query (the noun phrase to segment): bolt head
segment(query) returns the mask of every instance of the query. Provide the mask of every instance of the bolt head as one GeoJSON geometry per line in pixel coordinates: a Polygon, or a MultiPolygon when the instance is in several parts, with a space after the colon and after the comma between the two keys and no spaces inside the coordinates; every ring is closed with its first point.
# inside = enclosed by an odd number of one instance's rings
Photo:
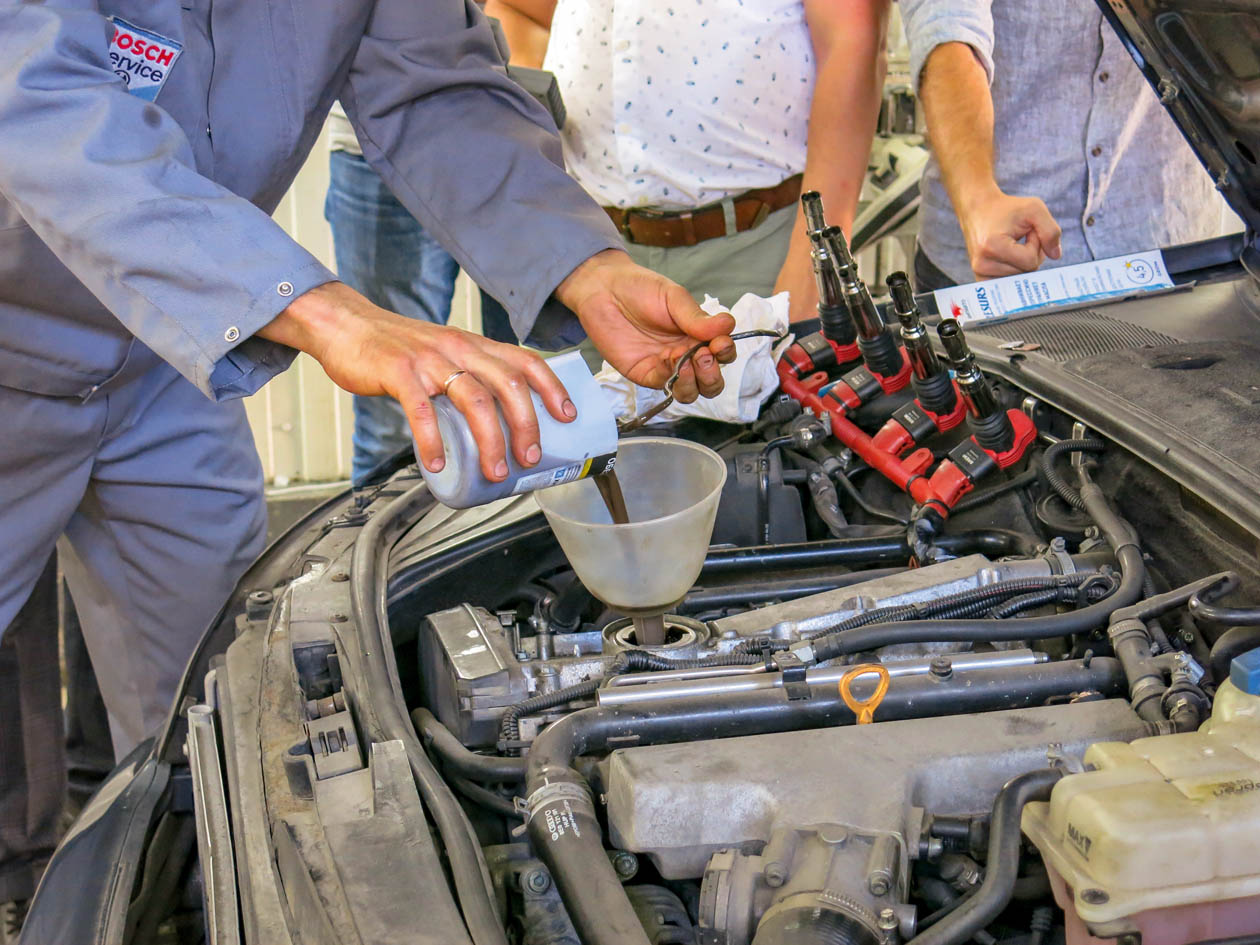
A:
{"type": "Polygon", "coordinates": [[[766,865],[763,871],[763,874],[766,884],[773,888],[781,887],[787,881],[787,873],[782,864],[776,861],[766,865]]]}
{"type": "Polygon", "coordinates": [[[873,895],[880,896],[886,895],[890,889],[890,883],[887,877],[879,875],[870,877],[868,884],[868,888],[873,895]]]}
{"type": "Polygon", "coordinates": [[[611,856],[612,864],[619,878],[626,880],[633,878],[638,873],[639,865],[637,856],[629,851],[615,851],[611,856]]]}
{"type": "Polygon", "coordinates": [[[899,924],[895,911],[891,908],[883,908],[878,914],[878,925],[881,930],[890,931],[897,929],[899,924]]]}
{"type": "Polygon", "coordinates": [[[941,655],[937,655],[931,659],[929,670],[931,674],[939,678],[946,678],[952,675],[952,662],[947,656],[941,655]]]}
{"type": "Polygon", "coordinates": [[[545,870],[539,869],[533,869],[524,876],[523,885],[529,892],[540,893],[544,892],[551,886],[551,880],[549,875],[545,870]]]}

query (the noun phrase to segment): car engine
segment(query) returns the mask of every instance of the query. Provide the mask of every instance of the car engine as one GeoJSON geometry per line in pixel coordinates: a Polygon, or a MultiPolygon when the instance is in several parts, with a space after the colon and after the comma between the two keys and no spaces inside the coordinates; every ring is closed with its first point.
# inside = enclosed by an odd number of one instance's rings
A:
{"type": "Polygon", "coordinates": [[[695,585],[663,616],[664,642],[642,642],[645,623],[603,605],[580,580],[582,560],[565,561],[527,498],[501,513],[520,537],[501,541],[497,590],[414,615],[413,723],[474,824],[501,913],[522,944],[703,943],[714,945],[1066,942],[1174,943],[1260,930],[1260,856],[1225,825],[1260,825],[1260,666],[1260,610],[1223,605],[1222,596],[1257,587],[1253,539],[1156,469],[1066,414],[980,368],[958,323],[942,319],[933,342],[903,278],[889,280],[899,340],[876,309],[837,230],[820,225],[812,232],[823,300],[820,332],[794,340],[778,364],[783,391],[748,428],[684,422],[667,432],[712,447],[727,468],[711,539],[695,585]]]}

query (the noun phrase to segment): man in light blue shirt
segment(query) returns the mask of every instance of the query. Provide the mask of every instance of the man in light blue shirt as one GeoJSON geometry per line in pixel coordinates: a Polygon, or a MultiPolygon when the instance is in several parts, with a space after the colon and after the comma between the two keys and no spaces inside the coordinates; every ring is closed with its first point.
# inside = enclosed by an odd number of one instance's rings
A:
{"type": "Polygon", "coordinates": [[[910,50],[912,76],[924,106],[933,155],[924,177],[917,273],[919,290],[1034,270],[1043,265],[1064,265],[1206,238],[1219,233],[1223,206],[1208,176],[1093,0],[1065,0],[1049,4],[1026,0],[900,0],[910,50]]]}

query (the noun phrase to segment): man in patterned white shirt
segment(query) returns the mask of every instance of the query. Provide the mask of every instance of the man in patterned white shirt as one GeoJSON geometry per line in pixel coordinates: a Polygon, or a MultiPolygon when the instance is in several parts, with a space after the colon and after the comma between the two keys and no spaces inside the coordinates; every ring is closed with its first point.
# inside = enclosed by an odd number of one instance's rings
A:
{"type": "Polygon", "coordinates": [[[813,317],[817,298],[798,199],[802,189],[822,192],[832,222],[851,228],[880,107],[888,0],[673,0],[487,0],[486,13],[500,19],[515,63],[554,71],[568,113],[563,135],[566,167],[605,208],[621,230],[633,259],[684,284],[698,299],[707,292],[731,306],[745,291],[763,295],[789,290],[793,320],[813,317]]]}

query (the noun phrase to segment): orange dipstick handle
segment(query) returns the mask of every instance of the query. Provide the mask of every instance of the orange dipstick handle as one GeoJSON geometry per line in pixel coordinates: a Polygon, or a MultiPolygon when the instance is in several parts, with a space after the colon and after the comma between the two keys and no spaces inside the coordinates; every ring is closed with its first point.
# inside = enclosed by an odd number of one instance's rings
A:
{"type": "Polygon", "coordinates": [[[862,664],[847,671],[841,678],[838,684],[839,692],[846,705],[856,714],[858,724],[868,724],[872,722],[874,713],[887,693],[890,682],[889,672],[884,666],[876,664],[862,664]],[[852,693],[850,688],[855,679],[872,674],[878,676],[879,680],[872,695],[865,700],[858,700],[852,693]]]}

